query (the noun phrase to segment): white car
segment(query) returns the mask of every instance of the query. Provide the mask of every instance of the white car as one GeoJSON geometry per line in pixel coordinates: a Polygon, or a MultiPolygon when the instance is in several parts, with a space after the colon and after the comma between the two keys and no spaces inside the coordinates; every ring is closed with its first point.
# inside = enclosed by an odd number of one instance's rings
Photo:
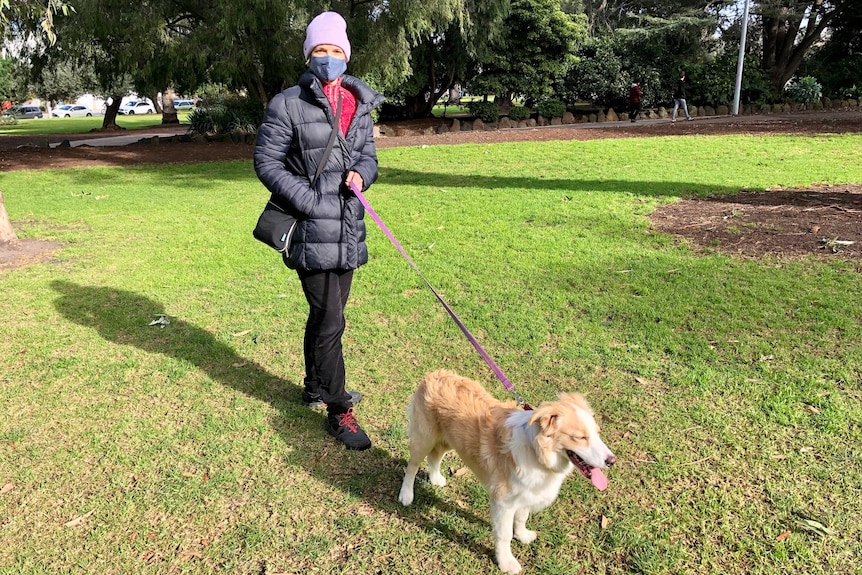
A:
{"type": "Polygon", "coordinates": [[[51,115],[53,117],[59,118],[80,117],[88,117],[93,116],[93,111],[89,108],[83,105],[79,105],[64,105],[52,110],[51,115]]]}
{"type": "Polygon", "coordinates": [[[152,114],[156,113],[153,104],[142,100],[130,101],[121,105],[118,111],[119,113],[124,115],[147,114],[152,114]]]}
{"type": "Polygon", "coordinates": [[[192,100],[182,99],[178,99],[173,101],[176,111],[184,111],[191,110],[195,105],[192,100]]]}

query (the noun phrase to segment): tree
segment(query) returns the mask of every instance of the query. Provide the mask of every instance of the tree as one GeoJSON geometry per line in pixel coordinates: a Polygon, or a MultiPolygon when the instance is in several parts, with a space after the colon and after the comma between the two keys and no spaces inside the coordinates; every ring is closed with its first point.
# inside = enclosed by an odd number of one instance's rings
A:
{"type": "Polygon", "coordinates": [[[761,68],[769,77],[775,99],[780,98],[786,83],[791,79],[809,51],[816,43],[822,41],[825,31],[832,25],[853,14],[858,14],[860,8],[858,0],[761,0],[758,4],[755,14],[760,18],[762,27],[762,53],[761,68]]]}
{"type": "Polygon", "coordinates": [[[822,85],[824,95],[834,98],[862,98],[862,34],[858,34],[862,26],[862,10],[856,10],[849,13],[834,23],[824,44],[813,48],[811,53],[798,71],[798,75],[814,75],[822,85]]]}
{"type": "Polygon", "coordinates": [[[511,10],[504,23],[504,33],[493,45],[494,51],[479,62],[479,75],[469,83],[472,93],[493,94],[501,110],[505,111],[515,97],[521,97],[534,101],[550,96],[553,92],[553,86],[563,78],[575,62],[574,54],[579,44],[586,40],[586,17],[567,14],[560,9],[560,0],[512,0],[511,10]]]}
{"type": "Polygon", "coordinates": [[[410,76],[399,86],[386,92],[391,105],[393,100],[402,101],[407,117],[428,117],[441,97],[456,85],[466,79],[471,68],[475,69],[477,59],[488,58],[492,52],[491,40],[502,37],[503,21],[508,12],[508,2],[484,2],[480,12],[471,14],[472,7],[442,30],[436,31],[416,43],[410,53],[410,76]],[[466,24],[461,18],[470,18],[466,24]]]}
{"type": "Polygon", "coordinates": [[[0,57],[0,100],[10,100],[15,99],[14,95],[18,90],[14,77],[15,63],[11,58],[0,57]]]}
{"type": "MultiPolygon", "coordinates": [[[[116,116],[122,99],[132,87],[142,94],[153,94],[166,83],[154,89],[154,79],[148,74],[150,62],[159,58],[160,51],[167,40],[165,15],[172,4],[158,1],[143,3],[133,0],[76,0],[76,13],[59,15],[53,20],[59,40],[34,57],[34,61],[69,62],[82,69],[92,69],[92,92],[111,98],[103,120],[102,129],[117,129],[116,116]]],[[[42,65],[42,71],[49,69],[42,65]]]]}
{"type": "MultiPolygon", "coordinates": [[[[9,0],[0,0],[0,23],[5,27],[12,18],[28,16],[41,11],[43,17],[42,30],[47,34],[49,39],[53,42],[54,36],[52,21],[53,13],[58,10],[63,11],[69,11],[69,6],[60,0],[47,0],[47,4],[43,4],[40,0],[17,0],[13,3],[9,0]]],[[[16,240],[17,238],[6,211],[1,189],[0,191],[0,244],[16,240]]]]}
{"type": "Polygon", "coordinates": [[[0,24],[5,25],[11,20],[17,19],[36,20],[40,22],[40,26],[50,43],[54,42],[56,38],[53,22],[54,14],[59,13],[68,14],[74,12],[74,8],[68,3],[63,0],[0,0],[0,24]]]}

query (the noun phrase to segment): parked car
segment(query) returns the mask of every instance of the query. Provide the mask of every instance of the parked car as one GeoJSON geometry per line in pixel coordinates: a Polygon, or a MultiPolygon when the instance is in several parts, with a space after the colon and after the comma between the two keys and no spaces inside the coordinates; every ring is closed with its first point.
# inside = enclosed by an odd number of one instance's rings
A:
{"type": "Polygon", "coordinates": [[[155,114],[155,109],[152,103],[141,100],[131,101],[121,105],[118,111],[119,113],[124,115],[147,114],[155,114]]]}
{"type": "Polygon", "coordinates": [[[37,106],[29,105],[16,105],[4,112],[3,111],[3,116],[8,117],[12,117],[18,119],[24,119],[43,118],[43,111],[37,106]]]}
{"type": "Polygon", "coordinates": [[[66,118],[71,117],[88,117],[93,116],[93,111],[89,108],[83,105],[76,104],[72,105],[68,104],[66,105],[60,106],[51,112],[51,116],[59,118],[62,117],[66,118]]]}
{"type": "Polygon", "coordinates": [[[181,99],[179,100],[174,100],[174,106],[177,111],[184,111],[191,110],[195,105],[193,101],[185,99],[181,99]]]}

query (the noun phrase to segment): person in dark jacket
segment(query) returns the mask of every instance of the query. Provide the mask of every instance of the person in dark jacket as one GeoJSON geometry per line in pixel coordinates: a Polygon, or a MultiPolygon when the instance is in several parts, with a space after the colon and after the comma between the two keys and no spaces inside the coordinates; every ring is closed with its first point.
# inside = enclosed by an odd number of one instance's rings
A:
{"type": "Polygon", "coordinates": [[[631,122],[636,122],[642,107],[642,99],[643,93],[638,82],[636,81],[631,85],[629,93],[629,102],[630,108],[629,115],[631,122]]]}
{"type": "Polygon", "coordinates": [[[681,105],[685,114],[687,120],[692,120],[692,118],[689,114],[686,101],[685,84],[685,72],[682,71],[674,92],[674,105],[672,113],[672,123],[675,123],[678,109],[681,105]]]}
{"type": "Polygon", "coordinates": [[[303,50],[309,66],[296,85],[275,96],[270,102],[258,132],[254,153],[254,166],[259,179],[271,193],[271,200],[297,219],[284,254],[285,265],[297,271],[309,308],[303,345],[305,366],[303,406],[327,408],[326,430],[348,449],[362,450],[370,448],[372,442],[356,420],[354,405],[363,397],[357,392],[347,391],[342,342],[345,325],[344,313],[355,270],[368,261],[363,205],[346,184],[352,181],[363,192],[378,178],[378,166],[370,112],[385,99],[359,79],[345,74],[351,53],[344,19],[336,12],[324,12],[313,19],[307,28],[303,50]],[[334,129],[336,139],[327,158],[325,153],[334,129]]]}

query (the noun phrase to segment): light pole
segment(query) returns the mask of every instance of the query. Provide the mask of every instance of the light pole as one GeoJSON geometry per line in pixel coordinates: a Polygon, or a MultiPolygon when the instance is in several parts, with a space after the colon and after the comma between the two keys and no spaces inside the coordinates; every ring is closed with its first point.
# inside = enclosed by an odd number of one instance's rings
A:
{"type": "Polygon", "coordinates": [[[741,31],[740,43],[735,83],[734,98],[732,109],[732,115],[738,115],[741,89],[743,66],[745,51],[747,30],[749,15],[749,0],[745,0],[741,31]]]}

